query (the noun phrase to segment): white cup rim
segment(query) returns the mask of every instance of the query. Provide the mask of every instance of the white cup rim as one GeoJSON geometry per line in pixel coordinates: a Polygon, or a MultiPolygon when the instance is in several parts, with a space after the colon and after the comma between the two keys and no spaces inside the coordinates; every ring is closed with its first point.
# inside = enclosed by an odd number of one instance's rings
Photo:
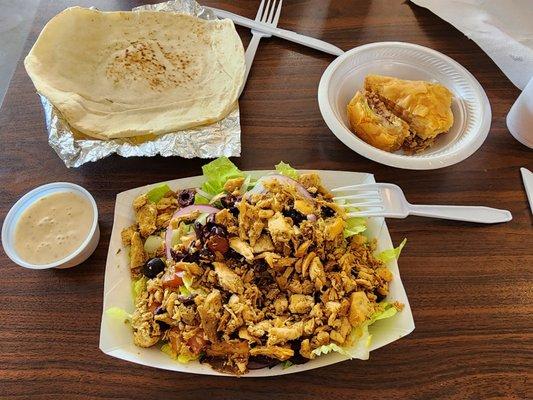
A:
{"type": "MultiPolygon", "coordinates": [[[[95,233],[98,226],[98,209],[95,201],[92,195],[84,188],[76,184],[68,182],[52,182],[35,188],[23,195],[11,208],[6,216],[2,227],[1,238],[3,248],[5,252],[11,260],[20,266],[30,269],[38,269],[36,270],[55,268],[66,264],[75,258],[90,244],[91,240],[95,233]],[[90,202],[93,212],[93,219],[90,231],[85,239],[76,250],[65,257],[59,260],[46,264],[35,264],[27,262],[20,258],[14,249],[11,242],[12,240],[9,233],[9,228],[18,221],[14,216],[25,204],[27,200],[35,195],[48,189],[56,189],[73,189],[80,193],[90,202]]],[[[27,206],[35,203],[31,202],[27,206]]]]}

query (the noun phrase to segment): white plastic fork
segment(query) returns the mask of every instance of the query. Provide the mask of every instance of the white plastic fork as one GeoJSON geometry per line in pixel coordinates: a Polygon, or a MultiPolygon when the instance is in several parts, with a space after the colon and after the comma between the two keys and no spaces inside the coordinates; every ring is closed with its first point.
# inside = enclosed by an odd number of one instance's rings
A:
{"type": "MultiPolygon", "coordinates": [[[[283,0],[280,0],[276,7],[277,0],[268,0],[265,8],[265,0],[261,0],[261,1],[255,20],[259,22],[267,24],[273,27],[277,27],[281,12],[282,4],[283,0]]],[[[243,83],[239,93],[239,97],[245,87],[250,70],[261,38],[271,37],[272,35],[252,29],[251,31],[252,37],[245,53],[245,73],[243,83]]]]}
{"type": "Polygon", "coordinates": [[[480,206],[455,206],[433,205],[412,205],[407,201],[401,188],[394,184],[382,183],[375,184],[364,184],[340,187],[331,190],[332,192],[342,194],[333,198],[341,206],[346,209],[348,217],[371,217],[404,218],[410,215],[489,224],[494,223],[509,222],[512,218],[510,211],[480,206]]]}

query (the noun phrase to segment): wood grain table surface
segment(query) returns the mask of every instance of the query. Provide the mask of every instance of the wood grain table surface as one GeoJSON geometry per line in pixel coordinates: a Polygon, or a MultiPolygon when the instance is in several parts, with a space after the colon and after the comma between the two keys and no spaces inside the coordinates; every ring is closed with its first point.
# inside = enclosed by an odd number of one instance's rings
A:
{"type": "MultiPolygon", "coordinates": [[[[242,157],[233,159],[241,169],[267,169],[282,159],[296,167],[371,172],[380,181],[400,184],[411,202],[432,204],[484,205],[511,210],[514,218],[510,223],[488,226],[415,217],[387,221],[395,244],[407,236],[408,242],[399,264],[417,328],[412,334],[372,353],[369,361],[349,361],[299,374],[265,379],[197,376],[149,368],[109,357],[98,350],[105,264],[116,193],[145,184],[199,174],[204,160],[175,158],[123,158],[115,156],[75,169],[68,169],[48,145],[41,107],[33,86],[20,61],[0,113],[0,214],[2,221],[12,204],[24,193],[41,184],[56,181],[70,181],[84,186],[95,196],[100,212],[101,242],[90,260],[71,270],[31,271],[16,266],[0,251],[0,399],[208,399],[213,398],[236,399],[491,399],[496,398],[523,399],[532,397],[533,347],[533,238],[532,219],[518,169],[523,165],[533,170],[533,153],[510,136],[504,118],[519,92],[481,49],[451,26],[428,11],[401,0],[363,1],[285,1],[279,26],[329,41],[345,50],[376,41],[405,41],[427,46],[448,55],[466,67],[485,88],[492,107],[492,126],[487,140],[475,154],[457,165],[434,171],[406,171],[387,167],[363,158],[343,145],[325,126],[316,101],[320,76],[334,57],[275,38],[262,40],[241,103],[242,157]]],[[[26,46],[25,55],[45,23],[65,7],[79,5],[128,10],[140,1],[48,1],[42,0],[26,46]]],[[[232,2],[206,1],[206,3],[254,18],[259,0],[232,2]]],[[[237,28],[246,46],[250,31],[237,28]]]]}

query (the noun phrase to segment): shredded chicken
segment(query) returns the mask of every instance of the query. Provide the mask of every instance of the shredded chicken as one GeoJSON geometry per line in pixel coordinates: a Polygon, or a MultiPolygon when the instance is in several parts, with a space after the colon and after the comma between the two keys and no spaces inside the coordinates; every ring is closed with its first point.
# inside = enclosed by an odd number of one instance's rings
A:
{"type": "Polygon", "coordinates": [[[315,358],[313,350],[328,344],[347,345],[352,332],[371,318],[379,301],[388,295],[392,274],[383,263],[374,257],[374,243],[359,234],[344,239],[346,217],[342,209],[332,201],[332,195],[323,187],[318,174],[302,174],[298,181],[312,196],[302,196],[295,187],[272,180],[265,184],[265,191],[238,198],[244,179],[238,178],[228,180],[224,188],[234,204],[220,210],[212,218],[209,226],[211,238],[197,237],[198,227],[192,228],[192,221],[199,216],[199,212],[173,219],[172,215],[179,206],[173,191],[154,204],[143,194],[132,203],[137,222],[122,231],[123,246],[130,246],[130,264],[133,278],[138,278],[148,260],[144,250],[145,239],[152,234],[163,237],[167,227],[181,230],[185,224],[190,224],[172,250],[173,259],[166,259],[163,246],[155,254],[164,260],[164,269],[146,280],[145,287],[136,298],[132,324],[135,345],[147,347],[166,342],[176,354],[203,361],[222,371],[238,374],[246,373],[249,360],[272,359],[282,361],[315,358]]]}

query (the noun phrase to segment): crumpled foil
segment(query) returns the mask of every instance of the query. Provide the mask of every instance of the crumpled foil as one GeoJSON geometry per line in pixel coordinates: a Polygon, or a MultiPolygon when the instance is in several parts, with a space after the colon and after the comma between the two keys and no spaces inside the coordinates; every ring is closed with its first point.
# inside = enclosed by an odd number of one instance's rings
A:
{"type": "MultiPolygon", "coordinates": [[[[240,117],[238,105],[223,119],[215,123],[190,129],[154,136],[115,139],[107,140],[100,140],[72,131],[68,124],[57,110],[46,97],[41,95],[41,101],[44,111],[49,144],[63,161],[67,167],[78,167],[88,162],[96,161],[115,153],[124,157],[147,156],[154,156],[159,154],[165,157],[176,156],[187,158],[199,157],[204,158],[214,158],[222,156],[240,156],[241,143],[240,138],[240,117]]],[[[195,0],[175,0],[162,3],[137,7],[133,11],[142,10],[167,11],[185,13],[209,20],[217,18],[210,9],[202,7],[195,0]]]]}

